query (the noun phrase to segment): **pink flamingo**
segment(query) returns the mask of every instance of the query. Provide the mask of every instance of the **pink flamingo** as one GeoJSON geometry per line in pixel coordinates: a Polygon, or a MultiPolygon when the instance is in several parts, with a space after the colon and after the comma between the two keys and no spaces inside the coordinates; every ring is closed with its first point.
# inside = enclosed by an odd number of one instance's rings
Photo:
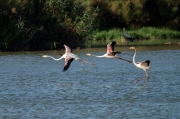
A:
{"type": "Polygon", "coordinates": [[[114,51],[114,47],[116,43],[116,41],[113,41],[108,44],[107,45],[107,50],[106,54],[99,56],[97,56],[89,53],[85,55],[90,56],[94,56],[100,58],[104,57],[107,58],[115,58],[120,59],[126,61],[130,63],[132,63],[132,61],[127,60],[116,56],[116,54],[120,54],[122,52],[116,51],[114,51]]]}
{"type": "MultiPolygon", "coordinates": [[[[64,43],[65,50],[65,54],[63,55],[59,58],[57,58],[57,59],[51,56],[45,55],[41,56],[44,58],[50,58],[57,61],[62,59],[63,57],[65,60],[65,62],[63,71],[66,71],[69,67],[71,63],[74,59],[76,60],[80,60],[80,62],[83,68],[84,72],[86,72],[86,69],[85,71],[82,63],[83,61],[91,65],[95,65],[91,63],[81,59],[82,58],[77,57],[77,55],[73,54],[71,49],[66,45],[64,43]]],[[[60,53],[59,55],[61,55],[60,53]]]]}
{"type": "MultiPolygon", "coordinates": [[[[149,67],[150,61],[151,60],[141,61],[143,62],[138,62],[136,63],[135,61],[136,51],[135,47],[131,47],[128,49],[133,50],[134,50],[133,62],[135,66],[143,70],[144,70],[144,71],[146,75],[146,85],[149,78],[149,76],[146,70],[148,69],[152,69],[149,67]]],[[[137,82],[139,81],[138,79],[137,82]]]]}

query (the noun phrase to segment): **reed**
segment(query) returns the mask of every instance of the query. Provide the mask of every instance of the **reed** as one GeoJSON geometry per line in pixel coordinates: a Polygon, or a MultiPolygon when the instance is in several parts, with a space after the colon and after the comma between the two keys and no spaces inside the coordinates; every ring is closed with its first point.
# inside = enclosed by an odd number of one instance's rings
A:
{"type": "Polygon", "coordinates": [[[118,28],[109,30],[98,31],[93,34],[93,40],[96,41],[110,41],[121,37],[121,33],[120,29],[116,29],[118,28]]]}
{"type": "MultiPolygon", "coordinates": [[[[147,27],[143,27],[139,29],[127,29],[126,32],[131,35],[134,40],[134,42],[129,42],[128,45],[158,45],[165,44],[165,42],[170,42],[173,44],[178,44],[176,43],[180,40],[177,38],[180,38],[180,32],[167,28],[163,28],[147,27]]],[[[118,28],[114,29],[101,31],[97,31],[99,32],[94,33],[93,41],[92,42],[91,47],[100,47],[104,45],[104,46],[111,41],[115,40],[116,42],[117,40],[117,45],[127,45],[127,43],[122,43],[122,29],[118,28]]]]}
{"type": "Polygon", "coordinates": [[[142,27],[142,28],[135,30],[133,30],[129,31],[129,35],[130,33],[134,39],[171,39],[180,38],[180,32],[176,31],[178,30],[173,30],[168,28],[164,28],[148,27],[142,27]]]}
{"type": "MultiPolygon", "coordinates": [[[[143,40],[160,39],[173,39],[180,38],[180,32],[176,31],[178,30],[174,30],[167,28],[163,28],[147,27],[143,27],[139,29],[126,30],[128,31],[125,31],[133,37],[133,39],[138,40],[143,40]]],[[[119,39],[119,41],[122,37],[121,29],[119,28],[115,28],[117,29],[113,29],[106,31],[108,30],[100,31],[99,31],[95,33],[94,34],[93,40],[100,41],[106,41],[104,40],[110,41],[115,39],[119,39]]]]}

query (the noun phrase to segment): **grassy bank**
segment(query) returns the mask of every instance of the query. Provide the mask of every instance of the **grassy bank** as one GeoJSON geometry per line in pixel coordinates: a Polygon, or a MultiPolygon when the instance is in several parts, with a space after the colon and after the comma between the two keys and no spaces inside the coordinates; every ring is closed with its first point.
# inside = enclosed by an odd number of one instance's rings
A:
{"type": "MultiPolygon", "coordinates": [[[[167,28],[163,28],[147,27],[143,27],[139,29],[126,29],[126,33],[128,33],[134,40],[134,42],[133,43],[129,42],[128,45],[156,45],[163,44],[166,42],[171,42],[172,44],[176,44],[179,40],[177,39],[180,39],[180,32],[175,30],[172,30],[167,28]]],[[[111,41],[117,41],[117,44],[122,45],[127,45],[127,44],[123,38],[122,33],[122,29],[118,28],[114,29],[95,32],[93,36],[92,47],[100,47],[110,42],[111,41]]]]}
{"type": "Polygon", "coordinates": [[[167,28],[163,28],[147,27],[142,27],[141,29],[129,31],[131,32],[128,33],[132,35],[131,36],[135,39],[143,39],[141,40],[148,39],[173,39],[180,38],[180,32],[176,31],[178,30],[174,30],[167,28]]]}

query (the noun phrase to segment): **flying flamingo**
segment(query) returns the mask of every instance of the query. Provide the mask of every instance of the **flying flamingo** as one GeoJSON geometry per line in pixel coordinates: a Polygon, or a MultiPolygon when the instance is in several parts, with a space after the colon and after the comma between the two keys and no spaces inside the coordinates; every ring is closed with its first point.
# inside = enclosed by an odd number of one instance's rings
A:
{"type": "MultiPolygon", "coordinates": [[[[133,50],[134,50],[133,62],[135,66],[142,69],[142,71],[143,69],[146,75],[146,85],[148,80],[149,78],[148,72],[147,74],[146,70],[148,69],[152,69],[149,67],[150,61],[148,60],[142,62],[138,62],[136,63],[135,61],[136,51],[135,47],[131,47],[128,49],[133,50]]],[[[138,79],[137,82],[139,81],[138,79]]]]}
{"type": "MultiPolygon", "coordinates": [[[[86,69],[85,71],[82,63],[83,61],[91,65],[95,65],[91,63],[81,59],[82,58],[77,57],[77,55],[73,54],[71,49],[66,45],[64,43],[65,50],[65,54],[63,55],[59,58],[57,58],[57,59],[51,56],[45,55],[41,56],[44,58],[50,58],[57,61],[63,59],[61,58],[65,58],[65,62],[63,71],[66,71],[69,67],[71,63],[74,59],[76,60],[80,60],[80,62],[83,68],[84,72],[86,72],[86,69]]],[[[60,53],[59,55],[61,55],[60,53]]]]}
{"type": "Polygon", "coordinates": [[[122,29],[122,34],[125,40],[128,41],[133,42],[133,41],[132,37],[128,34],[125,33],[125,28],[122,29]]]}
{"type": "Polygon", "coordinates": [[[122,52],[116,51],[114,51],[114,47],[116,43],[116,41],[113,41],[108,44],[107,45],[107,50],[106,54],[99,56],[94,55],[89,53],[85,55],[89,56],[93,56],[101,58],[101,57],[110,58],[115,58],[120,59],[126,61],[130,63],[132,63],[132,61],[127,60],[116,56],[116,54],[120,54],[122,52]]]}

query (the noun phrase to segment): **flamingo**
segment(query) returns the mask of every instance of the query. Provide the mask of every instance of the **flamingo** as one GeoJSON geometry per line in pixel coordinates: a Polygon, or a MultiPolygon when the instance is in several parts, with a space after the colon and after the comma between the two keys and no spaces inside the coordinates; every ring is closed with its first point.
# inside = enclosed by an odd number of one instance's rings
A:
{"type": "MultiPolygon", "coordinates": [[[[144,70],[144,71],[146,75],[146,85],[149,78],[149,76],[147,72],[145,71],[148,69],[152,70],[151,69],[149,66],[150,62],[150,60],[142,61],[143,62],[138,62],[136,63],[135,61],[136,51],[135,47],[131,47],[128,49],[133,50],[134,50],[133,62],[135,66],[143,70],[144,70]]],[[[138,79],[137,82],[139,81],[138,79]]]]}
{"type": "Polygon", "coordinates": [[[101,58],[103,57],[108,58],[115,58],[120,59],[126,61],[130,63],[132,63],[132,61],[127,60],[116,56],[116,54],[120,54],[122,52],[116,51],[114,51],[114,47],[116,43],[116,41],[113,41],[108,44],[107,45],[107,50],[106,54],[99,56],[94,55],[89,53],[85,55],[89,56],[93,56],[101,58]]]}
{"type": "Polygon", "coordinates": [[[86,72],[86,69],[85,71],[82,63],[83,61],[91,65],[95,65],[91,63],[84,60],[83,60],[76,55],[72,53],[72,51],[68,46],[64,44],[65,50],[65,54],[64,55],[60,54],[57,55],[63,55],[59,58],[57,58],[57,59],[51,56],[47,55],[44,55],[41,57],[46,58],[50,58],[57,61],[63,59],[61,58],[65,58],[65,62],[63,71],[66,71],[69,67],[71,63],[74,59],[76,60],[80,60],[80,62],[83,68],[84,72],[86,72]]]}
{"type": "Polygon", "coordinates": [[[132,37],[128,34],[125,33],[125,28],[123,28],[122,31],[124,39],[127,41],[133,42],[133,41],[132,37]]]}

